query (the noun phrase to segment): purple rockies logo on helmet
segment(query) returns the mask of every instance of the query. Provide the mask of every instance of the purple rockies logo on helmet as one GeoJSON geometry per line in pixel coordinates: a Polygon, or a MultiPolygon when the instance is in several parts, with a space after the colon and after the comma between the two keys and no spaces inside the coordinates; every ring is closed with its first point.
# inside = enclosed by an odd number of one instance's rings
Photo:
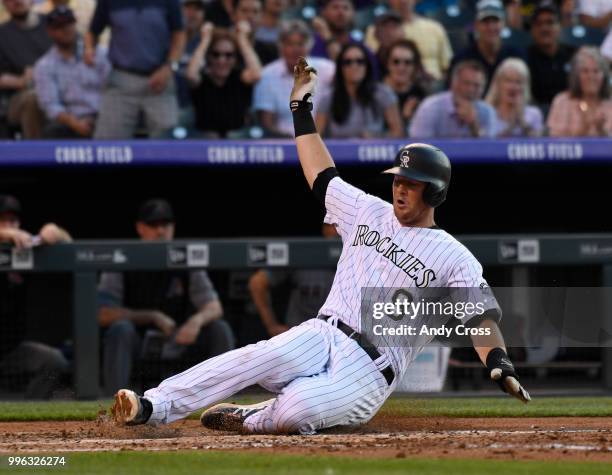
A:
{"type": "Polygon", "coordinates": [[[404,168],[408,168],[410,160],[409,150],[404,150],[406,151],[403,151],[400,157],[400,166],[404,168]]]}

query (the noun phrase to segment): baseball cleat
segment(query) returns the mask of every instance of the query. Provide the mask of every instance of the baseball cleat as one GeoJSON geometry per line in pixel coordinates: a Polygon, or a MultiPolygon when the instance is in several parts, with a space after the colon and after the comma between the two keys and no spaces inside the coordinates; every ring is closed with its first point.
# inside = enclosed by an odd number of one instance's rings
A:
{"type": "Polygon", "coordinates": [[[111,412],[116,423],[130,425],[144,424],[149,418],[151,413],[152,407],[151,403],[146,399],[139,396],[133,391],[126,389],[120,389],[115,395],[114,403],[111,409],[111,412]]]}
{"type": "Polygon", "coordinates": [[[202,425],[208,429],[230,431],[242,431],[244,421],[250,416],[264,409],[272,404],[275,398],[252,405],[239,405],[227,403],[218,404],[204,411],[200,418],[202,425]]]}

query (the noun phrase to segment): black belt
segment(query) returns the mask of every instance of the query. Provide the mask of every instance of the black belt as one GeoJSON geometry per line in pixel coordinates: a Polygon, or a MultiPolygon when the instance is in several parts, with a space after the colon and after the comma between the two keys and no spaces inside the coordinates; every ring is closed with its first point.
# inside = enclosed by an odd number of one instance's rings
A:
{"type": "MultiPolygon", "coordinates": [[[[354,330],[351,327],[340,320],[337,320],[337,328],[350,338],[356,341],[359,345],[373,361],[382,356],[378,350],[371,344],[367,338],[354,330]]],[[[393,370],[390,365],[380,371],[389,385],[393,382],[395,375],[393,370]]],[[[318,318],[328,321],[331,317],[323,315],[318,318]]]]}

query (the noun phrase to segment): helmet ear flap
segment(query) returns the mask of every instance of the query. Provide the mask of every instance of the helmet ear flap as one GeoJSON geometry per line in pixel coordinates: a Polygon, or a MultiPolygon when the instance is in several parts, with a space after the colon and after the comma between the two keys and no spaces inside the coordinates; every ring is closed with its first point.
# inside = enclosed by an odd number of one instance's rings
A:
{"type": "Polygon", "coordinates": [[[435,208],[444,202],[446,198],[446,189],[439,189],[434,185],[432,183],[428,183],[423,192],[423,199],[426,203],[435,208]]]}

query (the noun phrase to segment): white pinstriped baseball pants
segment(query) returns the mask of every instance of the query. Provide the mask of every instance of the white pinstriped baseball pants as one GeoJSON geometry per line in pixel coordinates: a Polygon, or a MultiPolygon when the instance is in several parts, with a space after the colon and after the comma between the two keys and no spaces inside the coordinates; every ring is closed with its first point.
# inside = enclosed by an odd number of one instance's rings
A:
{"type": "Polygon", "coordinates": [[[156,388],[146,391],[144,396],[153,403],[153,412],[148,424],[169,423],[187,416],[193,412],[227,398],[245,387],[256,384],[278,394],[273,404],[247,418],[244,424],[246,431],[261,433],[292,433],[311,434],[320,429],[341,425],[354,425],[366,423],[372,418],[392,391],[380,371],[388,364],[385,355],[374,362],[357,343],[329,323],[322,320],[312,319],[273,338],[219,355],[165,380],[156,388]]]}

